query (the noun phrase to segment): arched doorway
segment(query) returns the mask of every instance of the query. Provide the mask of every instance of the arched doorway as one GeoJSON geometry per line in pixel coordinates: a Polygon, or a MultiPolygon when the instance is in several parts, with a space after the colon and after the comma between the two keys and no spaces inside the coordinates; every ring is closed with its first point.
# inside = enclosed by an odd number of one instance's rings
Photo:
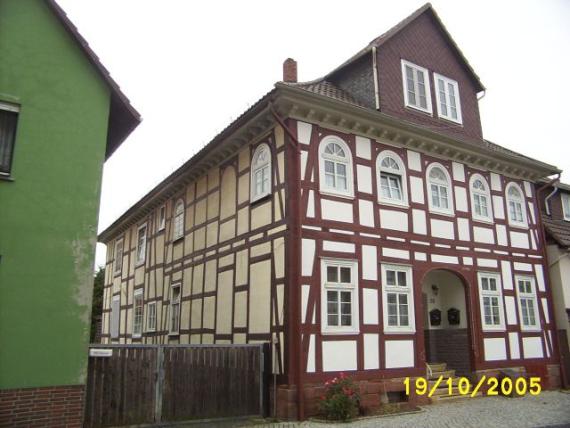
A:
{"type": "Polygon", "coordinates": [[[438,364],[447,364],[447,369],[456,371],[456,375],[463,376],[469,376],[471,372],[470,320],[466,295],[467,291],[463,280],[456,274],[447,270],[437,269],[429,272],[424,278],[422,284],[422,289],[426,362],[433,365],[438,364]]]}

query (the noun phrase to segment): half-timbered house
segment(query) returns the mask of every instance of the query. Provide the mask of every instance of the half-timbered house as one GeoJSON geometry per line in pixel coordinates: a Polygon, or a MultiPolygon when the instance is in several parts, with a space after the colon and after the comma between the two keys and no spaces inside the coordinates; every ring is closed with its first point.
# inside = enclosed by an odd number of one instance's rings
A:
{"type": "Polygon", "coordinates": [[[339,372],[349,372],[359,381],[364,405],[396,400],[420,401],[421,397],[404,397],[402,378],[424,376],[428,370],[476,376],[506,368],[540,376],[545,388],[558,385],[559,362],[544,246],[539,227],[535,182],[560,170],[483,139],[477,99],[486,89],[428,3],[324,77],[307,83],[297,82],[296,62],[285,60],[283,80],[192,158],[138,202],[99,236],[108,247],[103,340],[107,343],[221,343],[272,342],[275,346],[274,371],[278,373],[278,415],[301,418],[314,412],[320,384],[339,372]]]}

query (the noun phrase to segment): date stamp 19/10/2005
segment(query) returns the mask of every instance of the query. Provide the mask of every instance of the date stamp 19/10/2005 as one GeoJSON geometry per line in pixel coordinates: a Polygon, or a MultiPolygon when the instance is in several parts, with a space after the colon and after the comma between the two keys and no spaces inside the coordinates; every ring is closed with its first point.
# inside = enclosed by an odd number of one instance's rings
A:
{"type": "Polygon", "coordinates": [[[514,379],[505,377],[500,380],[495,377],[490,377],[482,376],[477,383],[473,383],[466,377],[444,379],[441,375],[438,379],[428,380],[422,377],[411,379],[408,377],[404,379],[405,393],[409,396],[413,387],[416,395],[432,397],[436,391],[446,388],[446,395],[459,395],[472,397],[476,397],[480,392],[488,396],[495,396],[500,394],[509,396],[514,394],[522,396],[528,392],[532,395],[539,395],[541,392],[540,377],[535,377],[525,378],[521,377],[514,379]]]}

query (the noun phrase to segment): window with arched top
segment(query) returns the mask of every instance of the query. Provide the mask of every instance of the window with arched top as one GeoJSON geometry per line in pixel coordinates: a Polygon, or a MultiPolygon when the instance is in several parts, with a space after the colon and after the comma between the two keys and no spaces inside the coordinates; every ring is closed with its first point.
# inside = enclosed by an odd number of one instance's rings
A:
{"type": "Polygon", "coordinates": [[[353,196],[352,185],[352,159],[349,147],[344,141],[337,137],[333,136],[323,138],[319,147],[320,161],[320,187],[321,191],[333,193],[341,195],[353,196]]]}
{"type": "Polygon", "coordinates": [[[251,202],[256,201],[270,194],[271,192],[271,152],[269,146],[264,143],[258,146],[254,152],[252,159],[251,166],[251,202]]]}
{"type": "Polygon", "coordinates": [[[394,152],[386,150],[380,153],[377,159],[377,169],[378,191],[379,200],[384,202],[393,203],[404,206],[407,202],[407,194],[406,173],[404,164],[401,158],[394,152]]]}
{"type": "Polygon", "coordinates": [[[427,175],[429,190],[429,198],[428,196],[429,206],[431,211],[445,214],[449,214],[453,213],[453,204],[451,188],[451,181],[448,171],[440,164],[434,163],[429,166],[427,170],[427,175]]]}
{"type": "Polygon", "coordinates": [[[183,200],[179,199],[176,203],[174,210],[173,223],[173,240],[176,240],[182,238],[184,234],[184,204],[183,200]]]}
{"type": "Polygon", "coordinates": [[[473,174],[470,180],[470,187],[472,211],[473,218],[477,220],[488,221],[492,221],[493,217],[491,199],[490,191],[488,183],[484,177],[479,174],[473,174]]]}
{"type": "Polygon", "coordinates": [[[524,205],[524,198],[522,190],[516,183],[509,183],[506,188],[507,197],[508,213],[508,217],[510,225],[521,226],[526,226],[527,224],[526,211],[524,205]]]}

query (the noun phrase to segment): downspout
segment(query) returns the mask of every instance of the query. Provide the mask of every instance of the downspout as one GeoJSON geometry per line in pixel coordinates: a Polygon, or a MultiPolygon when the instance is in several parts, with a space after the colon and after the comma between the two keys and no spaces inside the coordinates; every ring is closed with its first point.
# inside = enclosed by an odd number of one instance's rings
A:
{"type": "Polygon", "coordinates": [[[550,210],[549,203],[548,201],[556,194],[558,190],[557,183],[554,183],[553,186],[553,190],[550,194],[546,196],[544,201],[545,205],[545,210],[547,215],[549,216],[551,215],[550,210]]]}
{"type": "Polygon", "coordinates": [[[373,46],[372,49],[373,72],[374,87],[375,95],[375,102],[376,110],[380,111],[380,104],[379,83],[378,79],[377,56],[377,51],[376,46],[373,46]]]}
{"type": "MultiPolygon", "coordinates": [[[[294,273],[291,278],[292,292],[291,312],[292,334],[291,342],[294,346],[289,355],[294,355],[296,358],[296,362],[295,382],[297,390],[297,406],[298,418],[301,422],[305,418],[304,404],[304,397],[302,379],[302,371],[304,363],[302,348],[301,321],[301,315],[300,311],[302,306],[300,290],[301,282],[300,267],[301,269],[301,254],[300,247],[295,256],[297,258],[296,269],[291,269],[294,273]]],[[[300,245],[301,239],[301,223],[302,213],[300,197],[301,177],[301,154],[300,143],[294,134],[279,115],[270,101],[268,105],[271,113],[275,119],[288,135],[290,144],[294,151],[295,157],[294,172],[295,170],[294,185],[298,185],[298,189],[292,192],[291,198],[296,198],[296,211],[292,213],[292,218],[290,230],[292,241],[300,245]]]]}

